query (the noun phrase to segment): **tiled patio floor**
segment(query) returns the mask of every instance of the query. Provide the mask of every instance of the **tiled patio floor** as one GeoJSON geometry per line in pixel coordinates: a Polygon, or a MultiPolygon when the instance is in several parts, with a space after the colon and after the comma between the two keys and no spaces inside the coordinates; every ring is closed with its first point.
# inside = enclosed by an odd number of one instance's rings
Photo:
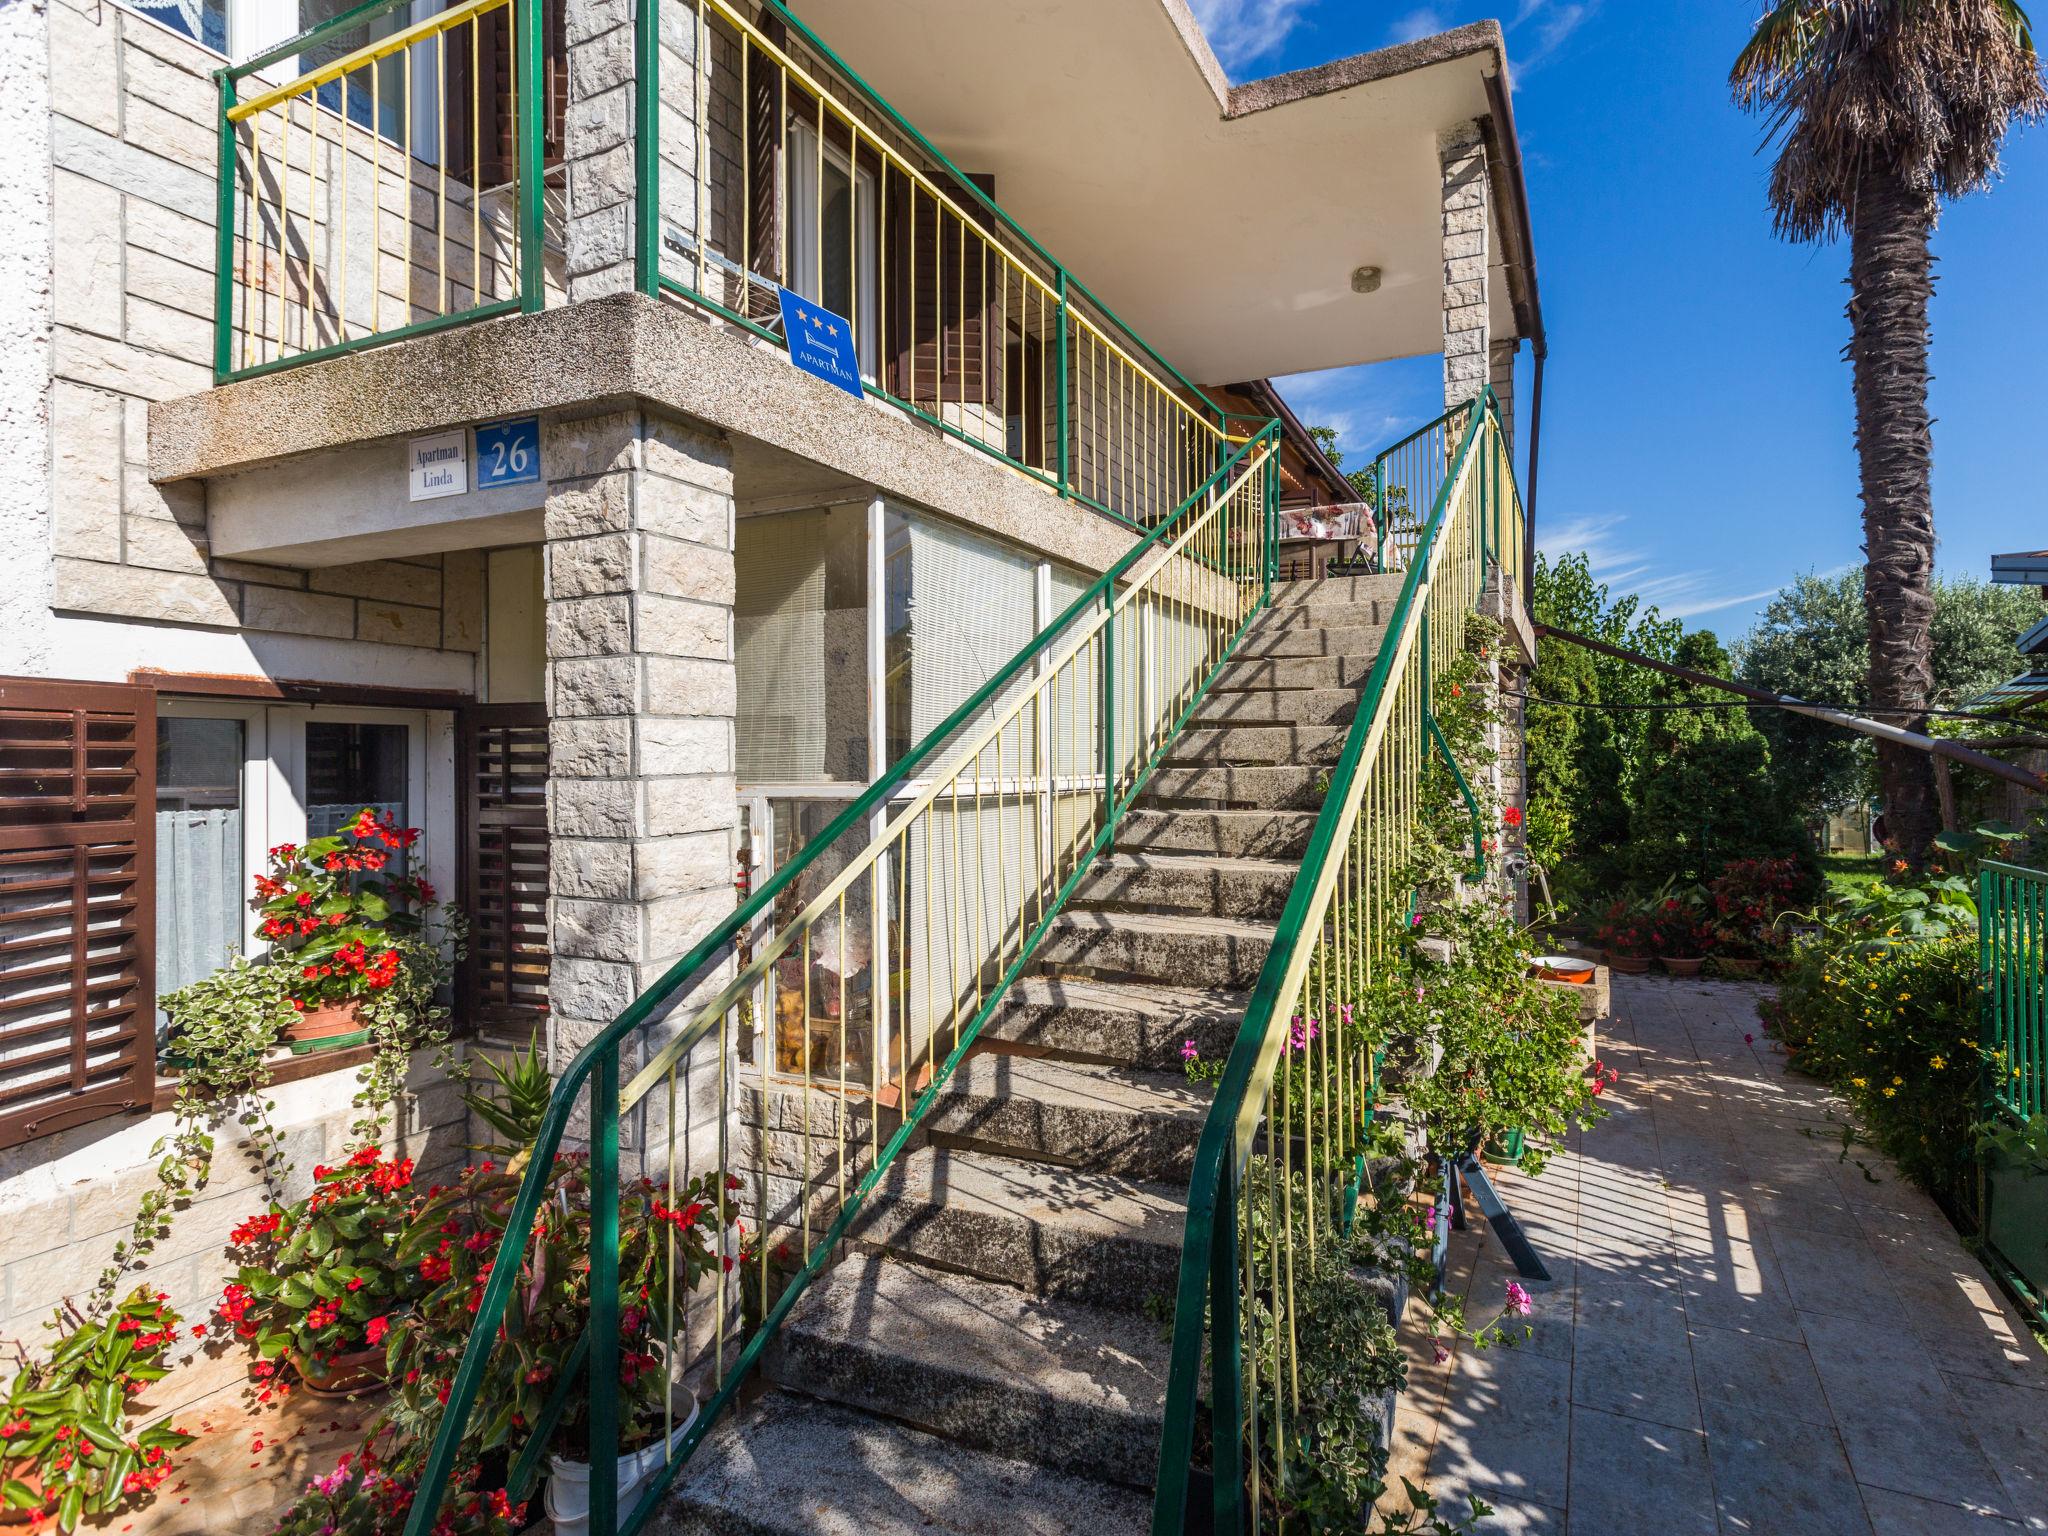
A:
{"type": "MultiPolygon", "coordinates": [[[[1866,1146],[1841,1159],[1840,1106],[1815,1082],[1789,1073],[1754,1019],[1755,986],[1615,977],[1613,1018],[1600,1024],[1600,1055],[1621,1071],[1607,1119],[1576,1138],[1536,1181],[1506,1174],[1502,1191],[1545,1258],[1553,1280],[1532,1283],[1534,1336],[1517,1350],[1458,1351],[1445,1367],[1432,1365],[1426,1336],[1411,1341],[1411,1386],[1396,1433],[1394,1470],[1424,1482],[1452,1508],[1473,1490],[1501,1512],[1487,1530],[1602,1536],[1940,1536],[2048,1529],[2048,1359],[1936,1207],[1866,1146]]],[[[1497,1316],[1512,1267],[1476,1212],[1473,1231],[1454,1235],[1452,1285],[1466,1289],[1473,1323],[1497,1316]]]]}
{"type": "Polygon", "coordinates": [[[135,1514],[116,1517],[106,1528],[130,1536],[265,1536],[310,1480],[331,1471],[342,1454],[358,1446],[379,1405],[373,1398],[329,1403],[300,1392],[273,1404],[254,1405],[245,1386],[226,1387],[175,1415],[179,1426],[199,1433],[199,1439],[180,1457],[176,1476],[164,1484],[155,1501],[135,1514]]]}

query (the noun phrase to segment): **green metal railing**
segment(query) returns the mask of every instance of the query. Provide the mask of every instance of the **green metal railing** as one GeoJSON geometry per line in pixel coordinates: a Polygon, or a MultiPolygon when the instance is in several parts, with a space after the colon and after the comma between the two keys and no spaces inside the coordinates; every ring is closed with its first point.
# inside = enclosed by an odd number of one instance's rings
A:
{"type": "Polygon", "coordinates": [[[216,382],[227,382],[499,315],[543,306],[541,0],[466,0],[422,21],[411,21],[411,0],[371,0],[218,73],[216,247],[213,366],[216,382]],[[487,91],[482,63],[502,48],[515,63],[507,100],[487,91]],[[296,59],[298,75],[241,99],[244,82],[296,59]],[[499,111],[517,126],[514,164],[496,164],[499,111]]]}
{"type": "Polygon", "coordinates": [[[1987,1108],[2001,1109],[2023,1121],[2048,1111],[2048,872],[1988,860],[1980,866],[1978,903],[1987,1108]]]}
{"type": "Polygon", "coordinates": [[[571,1393],[586,1393],[592,1531],[643,1529],[675,1476],[731,1404],[796,1299],[833,1258],[867,1201],[1094,860],[1269,595],[1277,524],[1279,423],[1270,422],[1046,628],[578,1053],[559,1080],[527,1172],[507,1211],[493,1265],[406,1526],[407,1536],[429,1533],[472,1428],[502,1408],[477,1402],[511,1304],[534,1223],[571,1126],[588,1127],[592,1220],[589,1330],[509,1472],[513,1497],[524,1499],[571,1393]],[[694,1367],[715,1389],[619,1523],[621,1311],[617,1274],[621,1191],[630,1212],[684,1188],[711,1188],[721,1219],[737,1203],[758,1263],[712,1275],[709,1293],[651,1299],[636,1350],[655,1338],[676,1375],[694,1367]],[[737,1053],[747,1033],[755,1044],[756,1150],[733,1132],[745,1106],[737,1053]],[[716,1151],[691,1145],[677,1107],[715,1092],[716,1151]],[[621,1123],[632,1113],[645,1130],[634,1140],[651,1189],[621,1175],[621,1123]],[[865,988],[849,982],[848,933],[873,935],[865,988]],[[769,1254],[780,1245],[802,1262],[773,1286],[769,1254]],[[852,837],[867,845],[841,865],[824,858],[852,837]],[[778,1087],[794,1123],[787,1129],[767,1102],[778,1087]],[[759,1324],[727,1330],[745,1300],[759,1324]],[[837,996],[821,981],[817,958],[829,959],[837,996]],[[629,1051],[648,1054],[628,1082],[629,1051]],[[884,1108],[910,1104],[889,1130],[884,1108]]]}
{"type": "Polygon", "coordinates": [[[1177,1536],[1195,1526],[1233,1533],[1288,1525],[1288,1483],[1298,1456],[1296,1337],[1314,1323],[1295,1312],[1295,1284],[1325,1237],[1344,1229],[1362,1164],[1364,1138],[1380,1088],[1376,1039],[1356,1004],[1413,905],[1401,875],[1413,846],[1425,759],[1440,743],[1430,711],[1431,688],[1462,651],[1467,623],[1494,572],[1520,570],[1523,530],[1497,403],[1490,392],[1408,440],[1411,462],[1397,466],[1398,484],[1433,487],[1430,511],[1405,559],[1406,577],[1386,637],[1366,683],[1308,847],[1210,1109],[1191,1177],[1153,1521],[1154,1536],[1177,1536]],[[1205,1382],[1214,1521],[1191,1520],[1190,1500],[1205,1382]]]}
{"type": "Polygon", "coordinates": [[[792,288],[849,320],[867,391],[1069,498],[1145,528],[1172,513],[1236,446],[1223,410],[1146,342],[778,0],[764,0],[759,23],[727,0],[647,0],[638,17],[639,149],[637,283],[643,293],[676,295],[780,346],[778,288],[792,288]],[[687,155],[661,139],[679,132],[693,141],[687,155]]]}

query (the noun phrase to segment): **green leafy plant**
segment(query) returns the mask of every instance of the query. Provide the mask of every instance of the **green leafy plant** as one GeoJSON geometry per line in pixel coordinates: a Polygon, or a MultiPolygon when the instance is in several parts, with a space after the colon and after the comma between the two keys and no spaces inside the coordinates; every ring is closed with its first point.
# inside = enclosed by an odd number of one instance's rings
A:
{"type": "Polygon", "coordinates": [[[541,1131],[554,1091],[554,1080],[539,1049],[537,1032],[524,1051],[514,1051],[508,1063],[486,1054],[480,1057],[495,1083],[463,1094],[463,1104],[503,1140],[476,1149],[509,1158],[506,1171],[515,1175],[523,1171],[541,1131]]]}
{"type": "Polygon", "coordinates": [[[426,1288],[414,1268],[398,1258],[399,1240],[415,1204],[411,1158],[384,1159],[375,1146],[365,1146],[338,1167],[315,1167],[313,1191],[302,1201],[272,1208],[240,1224],[231,1235],[231,1244],[245,1260],[226,1289],[219,1313],[237,1336],[253,1344],[259,1357],[254,1374],[267,1383],[275,1379],[279,1361],[288,1356],[295,1369],[322,1379],[338,1358],[384,1344],[389,1329],[426,1288]]]}
{"type": "Polygon", "coordinates": [[[21,1364],[0,1407],[0,1494],[8,1508],[53,1514],[59,1530],[71,1532],[86,1518],[100,1519],[147,1503],[172,1469],[172,1456],[195,1438],[162,1420],[130,1432],[128,1398],[168,1374],[164,1361],[182,1322],[162,1293],[141,1286],[101,1319],[60,1311],[50,1325],[58,1336],[47,1361],[21,1364]]]}
{"type": "Polygon", "coordinates": [[[1988,1162],[2017,1167],[2036,1176],[2048,1175],[2048,1115],[2034,1115],[2022,1122],[2004,1114],[1973,1127],[1978,1149],[1988,1162]]]}
{"type": "MultiPolygon", "coordinates": [[[[387,1469],[377,1457],[373,1441],[357,1452],[343,1455],[333,1472],[311,1482],[282,1518],[271,1536],[387,1536],[403,1527],[415,1497],[414,1481],[387,1469]]],[[[476,1469],[470,1468],[467,1477],[457,1479],[445,1499],[432,1536],[512,1536],[524,1527],[526,1506],[514,1504],[503,1490],[484,1492],[472,1487],[476,1469]]]]}
{"type": "MultiPolygon", "coordinates": [[[[682,1342],[685,1311],[668,1303],[688,1296],[705,1277],[741,1266],[739,1210],[715,1170],[677,1189],[672,1207],[665,1189],[644,1178],[621,1189],[619,1215],[620,1356],[618,1401],[622,1451],[658,1439],[669,1416],[671,1367],[682,1342]]],[[[488,1161],[466,1171],[455,1186],[430,1194],[416,1211],[399,1244],[398,1256],[427,1288],[412,1316],[393,1333],[388,1348],[390,1374],[401,1385],[389,1414],[402,1440],[425,1450],[474,1325],[474,1317],[521,1180],[488,1161]]],[[[584,1158],[558,1156],[530,1240],[522,1252],[500,1344],[492,1352],[464,1446],[465,1457],[516,1446],[531,1434],[589,1317],[590,1182],[584,1158]]],[[[588,1396],[572,1390],[551,1442],[561,1454],[584,1458],[588,1396]]]]}

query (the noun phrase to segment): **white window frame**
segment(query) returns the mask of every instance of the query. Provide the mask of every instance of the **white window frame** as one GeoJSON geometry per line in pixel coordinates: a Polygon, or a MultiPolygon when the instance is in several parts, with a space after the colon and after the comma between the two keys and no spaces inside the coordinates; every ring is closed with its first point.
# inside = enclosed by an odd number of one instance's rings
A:
{"type": "Polygon", "coordinates": [[[864,167],[857,167],[847,153],[827,141],[821,148],[816,126],[794,118],[788,129],[788,168],[790,289],[814,303],[823,304],[820,161],[828,162],[850,179],[856,227],[853,316],[859,367],[865,381],[878,380],[879,270],[879,189],[876,177],[864,167]]]}
{"type": "Polygon", "coordinates": [[[261,916],[248,905],[251,879],[265,870],[268,849],[283,843],[303,844],[307,833],[305,727],[312,722],[404,725],[408,728],[406,789],[409,821],[423,830],[426,854],[423,874],[447,900],[455,898],[459,831],[455,799],[453,714],[442,711],[315,704],[276,704],[186,695],[158,699],[160,717],[234,719],[244,724],[241,787],[243,810],[244,954],[254,956],[266,947],[256,928],[261,916]]]}

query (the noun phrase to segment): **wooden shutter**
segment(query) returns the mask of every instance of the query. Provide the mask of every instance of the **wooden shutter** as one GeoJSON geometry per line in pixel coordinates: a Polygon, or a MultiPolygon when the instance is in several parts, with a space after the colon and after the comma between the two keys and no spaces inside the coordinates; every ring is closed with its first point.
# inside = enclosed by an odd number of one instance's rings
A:
{"type": "Polygon", "coordinates": [[[465,828],[464,905],[473,924],[464,976],[466,1010],[476,1024],[511,1025],[528,1032],[545,1020],[548,1009],[549,950],[547,920],[549,837],[547,822],[548,727],[545,707],[539,704],[469,706],[458,714],[465,828]]]}
{"type": "Polygon", "coordinates": [[[150,1107],[155,1059],[154,898],[155,703],[148,687],[0,678],[0,1148],[95,1119],[150,1107]]]}
{"type": "MultiPolygon", "coordinates": [[[[446,51],[447,153],[450,173],[482,189],[508,184],[517,177],[517,124],[512,110],[515,78],[508,13],[501,8],[477,19],[474,46],[468,29],[459,27],[447,36],[446,51]],[[473,123],[471,90],[476,92],[473,123]]],[[[541,82],[543,98],[543,161],[550,168],[563,162],[568,76],[565,0],[543,0],[541,82]]]]}

